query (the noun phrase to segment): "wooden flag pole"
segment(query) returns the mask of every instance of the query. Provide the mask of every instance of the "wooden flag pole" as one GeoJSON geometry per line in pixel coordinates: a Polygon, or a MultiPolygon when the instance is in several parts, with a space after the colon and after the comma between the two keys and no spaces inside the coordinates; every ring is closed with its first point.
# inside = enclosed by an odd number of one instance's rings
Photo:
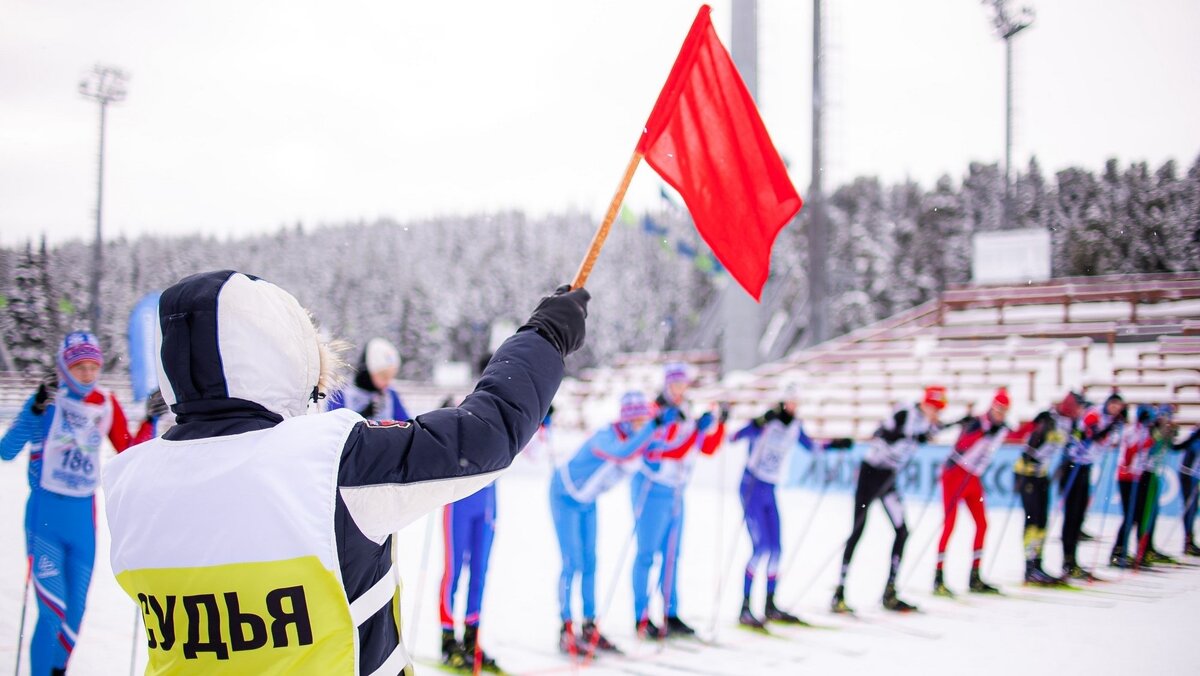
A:
{"type": "Polygon", "coordinates": [[[588,251],[580,265],[571,286],[574,290],[584,286],[589,276],[623,202],[625,194],[630,184],[637,167],[643,156],[640,151],[635,150],[628,164],[620,185],[613,199],[601,224],[593,237],[588,251]]]}

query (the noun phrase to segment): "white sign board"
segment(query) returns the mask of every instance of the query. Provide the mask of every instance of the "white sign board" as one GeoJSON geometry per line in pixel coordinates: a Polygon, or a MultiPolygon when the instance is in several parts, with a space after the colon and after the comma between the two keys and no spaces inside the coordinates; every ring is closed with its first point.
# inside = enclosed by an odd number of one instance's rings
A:
{"type": "Polygon", "coordinates": [[[1044,229],[1022,229],[1018,230],[997,231],[976,233],[973,237],[972,266],[972,281],[977,284],[1020,283],[1045,281],[1051,277],[1051,241],[1049,231],[1044,229]]]}
{"type": "Polygon", "coordinates": [[[435,385],[447,387],[459,387],[471,384],[472,374],[470,364],[463,362],[446,361],[434,365],[433,381],[435,385]]]}

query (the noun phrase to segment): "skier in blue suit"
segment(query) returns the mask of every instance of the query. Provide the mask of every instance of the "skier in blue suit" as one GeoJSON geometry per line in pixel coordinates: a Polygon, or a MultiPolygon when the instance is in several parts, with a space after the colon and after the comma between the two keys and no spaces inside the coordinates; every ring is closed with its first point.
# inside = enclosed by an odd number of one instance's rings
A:
{"type": "Polygon", "coordinates": [[[697,457],[696,450],[707,456],[715,453],[723,440],[727,413],[722,413],[719,423],[710,411],[691,421],[684,413],[685,397],[691,378],[685,364],[673,363],[665,366],[663,390],[656,400],[658,415],[670,415],[673,421],[658,430],[654,446],[645,452],[640,470],[631,480],[631,499],[636,528],[637,551],[632,568],[632,577],[635,623],[640,638],[662,638],[670,634],[685,636],[695,634],[694,630],[679,618],[678,565],[684,522],[684,493],[697,457]],[[649,619],[650,589],[650,572],[656,559],[659,563],[658,587],[663,600],[663,625],[658,627],[649,619]]]}
{"type": "MultiPolygon", "coordinates": [[[[122,409],[112,393],[96,384],[104,358],[96,338],[88,332],[67,334],[56,356],[57,375],[44,381],[26,403],[0,442],[0,460],[12,460],[28,444],[30,448],[28,474],[31,491],[27,503],[25,525],[33,584],[38,603],[38,618],[30,649],[31,674],[64,674],[80,629],[95,556],[95,491],[99,481],[102,438],[107,436],[117,452],[152,436],[153,423],[145,421],[135,438],[130,435],[122,409]]],[[[161,414],[165,408],[160,397],[148,413],[161,414]]]]}
{"type": "Polygon", "coordinates": [[[756,570],[765,560],[767,580],[764,620],[795,624],[802,623],[799,618],[777,607],[774,600],[781,552],[780,518],[775,491],[776,485],[787,476],[788,461],[798,446],[812,452],[818,445],[807,435],[801,422],[795,415],[797,403],[793,391],[786,391],[777,405],[734,434],[733,441],[747,440],[750,447],[740,489],[740,497],[745,516],[744,521],[751,538],[753,550],[745,570],[744,597],[738,623],[751,628],[763,629],[763,621],[755,617],[750,609],[751,592],[756,570]]]}
{"type": "Polygon", "coordinates": [[[563,563],[559,584],[559,597],[562,625],[560,633],[560,650],[572,654],[617,650],[599,631],[595,622],[595,601],[596,499],[638,469],[639,457],[651,447],[656,429],[665,419],[652,420],[653,411],[645,395],[639,392],[628,392],[622,396],[618,421],[594,433],[568,461],[560,466],[552,477],[550,488],[551,510],[561,551],[563,563]],[[578,635],[574,631],[571,608],[572,591],[576,575],[579,575],[584,620],[578,635]]]}

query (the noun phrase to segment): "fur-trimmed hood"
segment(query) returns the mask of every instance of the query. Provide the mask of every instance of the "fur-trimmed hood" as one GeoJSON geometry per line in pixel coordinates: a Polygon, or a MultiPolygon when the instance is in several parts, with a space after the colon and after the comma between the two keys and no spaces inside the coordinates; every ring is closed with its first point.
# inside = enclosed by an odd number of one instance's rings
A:
{"type": "Polygon", "coordinates": [[[247,274],[226,270],[191,275],[166,290],[161,296],[156,339],[159,349],[159,381],[164,398],[177,415],[210,414],[238,408],[260,408],[285,418],[306,414],[317,393],[326,391],[338,366],[336,355],[320,341],[312,319],[293,296],[274,284],[247,274]]]}

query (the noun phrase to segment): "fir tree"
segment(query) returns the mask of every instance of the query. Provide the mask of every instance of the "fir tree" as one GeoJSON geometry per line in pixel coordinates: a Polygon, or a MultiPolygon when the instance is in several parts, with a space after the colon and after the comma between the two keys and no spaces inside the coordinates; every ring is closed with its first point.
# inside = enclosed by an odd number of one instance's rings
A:
{"type": "Polygon", "coordinates": [[[7,304],[7,308],[12,331],[12,341],[10,345],[10,355],[16,370],[29,375],[42,375],[52,372],[56,336],[50,334],[46,323],[45,310],[48,300],[44,284],[45,276],[43,260],[34,254],[32,245],[27,243],[24,254],[18,261],[13,272],[13,282],[7,304]]]}

